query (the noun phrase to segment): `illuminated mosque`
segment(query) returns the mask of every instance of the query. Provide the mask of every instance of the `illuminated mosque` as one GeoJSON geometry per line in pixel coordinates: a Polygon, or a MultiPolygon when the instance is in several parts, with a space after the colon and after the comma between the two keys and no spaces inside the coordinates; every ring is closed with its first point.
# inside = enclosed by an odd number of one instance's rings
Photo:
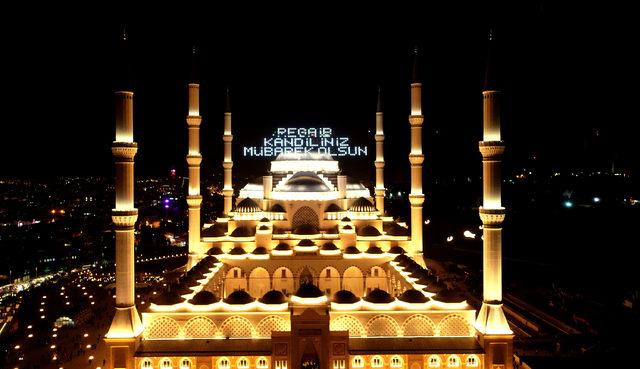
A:
{"type": "Polygon", "coordinates": [[[133,201],[135,142],[133,136],[133,91],[116,91],[116,133],[112,148],[116,163],[116,199],[113,215],[116,237],[116,313],[105,339],[107,346],[107,368],[154,369],[221,369],[476,368],[512,368],[512,333],[502,311],[501,234],[505,210],[501,204],[501,158],[504,148],[500,133],[500,91],[493,82],[489,62],[483,95],[484,135],[479,145],[483,164],[483,205],[479,210],[484,229],[483,248],[483,306],[477,312],[453,286],[444,284],[423,260],[422,124],[422,88],[414,62],[408,125],[411,137],[408,153],[411,177],[409,225],[395,221],[385,213],[383,114],[379,94],[375,122],[375,187],[372,194],[364,185],[352,182],[330,154],[284,153],[277,156],[260,182],[247,184],[234,199],[232,183],[232,118],[228,91],[224,120],[224,215],[211,224],[201,224],[200,141],[199,83],[194,79],[188,85],[188,153],[189,184],[187,197],[189,261],[182,276],[139,314],[135,303],[134,262],[134,225],[138,216],[133,201]]]}

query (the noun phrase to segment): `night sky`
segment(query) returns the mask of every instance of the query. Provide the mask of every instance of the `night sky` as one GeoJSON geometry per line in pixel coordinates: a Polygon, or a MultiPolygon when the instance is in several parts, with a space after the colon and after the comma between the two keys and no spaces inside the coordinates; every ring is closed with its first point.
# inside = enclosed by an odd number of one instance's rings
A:
{"type": "MultiPolygon", "coordinates": [[[[502,79],[506,95],[503,131],[513,166],[529,165],[533,156],[544,167],[567,167],[585,165],[585,150],[598,143],[604,159],[613,158],[618,166],[638,166],[637,136],[640,132],[636,110],[637,90],[637,26],[623,15],[629,11],[592,5],[560,5],[555,2],[520,1],[493,6],[493,11],[482,2],[429,5],[419,8],[381,8],[362,10],[335,8],[253,8],[249,4],[236,8],[128,9],[124,3],[110,3],[111,8],[43,8],[6,11],[2,26],[3,74],[1,176],[112,175],[114,166],[109,146],[114,136],[114,91],[118,63],[131,63],[134,76],[135,138],[140,147],[135,170],[142,175],[166,175],[174,166],[180,174],[186,171],[186,84],[190,73],[190,51],[195,43],[200,54],[203,171],[206,175],[220,170],[222,158],[222,125],[225,85],[231,88],[236,169],[263,174],[239,157],[238,145],[255,143],[278,126],[329,126],[349,135],[358,144],[373,144],[377,83],[382,85],[385,116],[387,170],[392,179],[408,176],[408,126],[410,63],[409,51],[416,42],[422,48],[420,64],[424,100],[426,165],[433,174],[458,176],[472,169],[479,173],[480,157],[477,148],[482,126],[481,94],[488,28],[494,25],[501,50],[502,79]],[[130,61],[118,56],[118,37],[125,25],[133,53],[130,61]]],[[[373,155],[370,166],[365,169],[360,175],[373,175],[373,155]]]]}

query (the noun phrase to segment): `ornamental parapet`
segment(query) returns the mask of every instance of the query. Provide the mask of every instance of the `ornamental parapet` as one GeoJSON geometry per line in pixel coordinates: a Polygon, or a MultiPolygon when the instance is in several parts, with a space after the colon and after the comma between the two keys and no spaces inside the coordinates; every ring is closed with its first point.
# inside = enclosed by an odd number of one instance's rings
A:
{"type": "Polygon", "coordinates": [[[112,209],[112,220],[117,230],[124,230],[133,229],[138,216],[138,210],[134,208],[135,209],[122,210],[112,209]]]}
{"type": "Polygon", "coordinates": [[[422,126],[424,120],[424,116],[422,115],[413,115],[409,116],[409,121],[411,126],[422,126]]]}
{"type": "Polygon", "coordinates": [[[496,160],[501,158],[504,152],[505,148],[503,141],[479,141],[479,150],[481,153],[484,160],[496,160]]]}
{"type": "Polygon", "coordinates": [[[112,142],[112,153],[116,160],[117,161],[133,161],[134,158],[137,152],[137,142],[112,142]]]}
{"type": "Polygon", "coordinates": [[[479,209],[479,214],[482,222],[485,227],[492,228],[497,228],[501,227],[502,223],[504,222],[505,216],[505,208],[488,209],[481,207],[479,209]]]}

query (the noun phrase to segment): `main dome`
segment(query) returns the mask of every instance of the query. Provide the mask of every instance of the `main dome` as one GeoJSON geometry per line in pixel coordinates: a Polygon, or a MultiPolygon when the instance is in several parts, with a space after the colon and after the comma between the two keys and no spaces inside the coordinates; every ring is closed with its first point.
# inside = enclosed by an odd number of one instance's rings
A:
{"type": "Polygon", "coordinates": [[[332,190],[328,187],[325,183],[316,173],[312,172],[308,172],[298,172],[291,176],[283,187],[282,186],[282,191],[291,192],[327,192],[332,190]]]}

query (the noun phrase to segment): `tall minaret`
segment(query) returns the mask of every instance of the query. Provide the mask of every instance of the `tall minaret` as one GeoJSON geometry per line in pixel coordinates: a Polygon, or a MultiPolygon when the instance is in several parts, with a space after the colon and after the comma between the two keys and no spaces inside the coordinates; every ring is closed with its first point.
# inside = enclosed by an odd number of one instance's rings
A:
{"type": "Polygon", "coordinates": [[[230,213],[232,209],[233,191],[232,182],[232,169],[233,165],[232,158],[232,142],[233,138],[232,133],[230,100],[229,87],[226,90],[226,97],[224,117],[224,132],[223,136],[224,146],[224,159],[223,163],[224,173],[224,185],[223,189],[224,201],[224,213],[225,215],[230,213]]]}
{"type": "MultiPolygon", "coordinates": [[[[128,368],[133,366],[132,352],[130,352],[130,346],[141,333],[143,328],[135,303],[134,240],[135,242],[134,226],[137,219],[138,211],[134,206],[134,158],[137,151],[137,145],[133,138],[133,95],[131,82],[124,72],[121,76],[125,79],[119,86],[115,93],[116,107],[116,120],[115,139],[112,145],[112,153],[115,159],[115,207],[112,211],[112,220],[115,228],[116,298],[115,314],[109,330],[105,337],[108,347],[107,357],[112,368],[113,358],[131,354],[131,359],[124,363],[128,368]]],[[[124,59],[120,63],[129,63],[125,54],[127,38],[123,32],[122,42],[124,59]]]]}
{"type": "Polygon", "coordinates": [[[422,192],[422,165],[424,160],[424,156],[422,150],[422,126],[424,118],[422,114],[422,99],[421,94],[422,84],[418,78],[418,48],[415,47],[413,53],[414,60],[411,87],[411,112],[409,117],[409,121],[411,129],[411,150],[409,155],[409,159],[411,167],[411,190],[409,198],[411,209],[411,239],[412,249],[409,254],[416,255],[421,254],[423,250],[423,210],[424,196],[422,192]]]}
{"type": "Polygon", "coordinates": [[[376,115],[376,131],[375,135],[376,147],[376,156],[375,163],[376,173],[375,196],[375,205],[381,216],[384,215],[384,199],[385,195],[384,178],[384,167],[385,165],[383,148],[384,142],[383,115],[381,101],[381,89],[379,86],[378,91],[378,97],[376,115]]]}
{"type": "Polygon", "coordinates": [[[188,249],[190,253],[200,253],[201,208],[202,198],[200,192],[200,165],[202,161],[202,157],[200,151],[200,125],[202,120],[199,110],[199,84],[197,81],[195,62],[196,64],[196,51],[194,46],[192,54],[192,74],[188,88],[188,114],[186,119],[188,130],[188,152],[186,158],[188,166],[189,184],[187,197],[186,198],[188,206],[188,249]]]}
{"type": "Polygon", "coordinates": [[[495,75],[494,54],[495,43],[493,32],[489,32],[489,49],[486,73],[485,85],[483,89],[483,139],[479,144],[479,148],[482,155],[483,167],[483,206],[478,210],[483,224],[483,303],[474,327],[481,333],[481,342],[485,348],[487,363],[502,364],[507,368],[511,368],[512,362],[512,343],[513,335],[506,320],[502,307],[502,273],[501,268],[502,258],[501,254],[502,244],[502,224],[505,217],[505,209],[501,203],[501,172],[502,156],[505,146],[501,139],[500,116],[500,105],[502,94],[495,75]]]}

